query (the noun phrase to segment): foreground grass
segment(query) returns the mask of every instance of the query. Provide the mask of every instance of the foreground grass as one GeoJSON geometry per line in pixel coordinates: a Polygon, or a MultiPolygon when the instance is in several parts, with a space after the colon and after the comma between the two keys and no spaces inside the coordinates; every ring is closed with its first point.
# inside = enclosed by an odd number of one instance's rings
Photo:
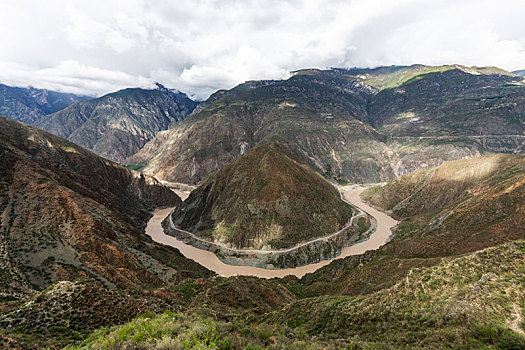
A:
{"type": "Polygon", "coordinates": [[[347,348],[356,348],[356,346],[345,341],[330,341],[326,342],[316,341],[304,332],[292,328],[265,324],[247,324],[237,321],[229,322],[215,321],[209,318],[181,313],[165,313],[157,316],[149,315],[144,315],[122,326],[101,329],[93,333],[80,345],[67,347],[68,350],[93,349],[149,349],[153,350],[170,349],[262,349],[271,348],[304,349],[335,348],[343,346],[347,348]]]}
{"type": "Polygon", "coordinates": [[[294,349],[350,348],[381,349],[525,349],[525,241],[516,241],[460,257],[442,259],[441,263],[431,267],[414,269],[402,280],[392,287],[372,294],[356,297],[333,297],[327,296],[301,299],[263,317],[247,314],[221,321],[188,313],[166,313],[157,316],[144,315],[122,326],[101,329],[92,334],[82,344],[68,349],[262,349],[271,348],[294,349]]]}
{"type": "Polygon", "coordinates": [[[525,349],[525,241],[517,241],[456,258],[442,259],[441,263],[435,266],[411,270],[407,276],[392,287],[372,294],[358,297],[332,297],[326,296],[302,299],[267,317],[266,321],[301,329],[311,335],[316,335],[321,339],[356,339],[360,342],[381,343],[387,348],[466,348],[525,349]]]}

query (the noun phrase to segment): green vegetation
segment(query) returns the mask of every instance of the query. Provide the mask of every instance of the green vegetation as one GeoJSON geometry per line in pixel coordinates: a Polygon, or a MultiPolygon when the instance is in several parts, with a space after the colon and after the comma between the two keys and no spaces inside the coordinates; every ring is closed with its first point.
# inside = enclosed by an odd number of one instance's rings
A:
{"type": "Polygon", "coordinates": [[[137,171],[141,170],[144,166],[145,165],[123,165],[124,167],[129,169],[132,170],[137,171]]]}
{"type": "MultiPolygon", "coordinates": [[[[248,308],[239,304],[239,313],[229,313],[227,318],[203,316],[200,312],[219,308],[221,297],[213,293],[229,290],[230,286],[247,279],[223,279],[205,293],[210,297],[209,301],[201,300],[202,304],[184,313],[165,313],[155,316],[149,314],[139,317],[125,325],[97,330],[80,344],[68,349],[126,349],[133,348],[156,349],[205,349],[284,348],[288,349],[317,348],[339,348],[433,349],[452,348],[522,349],[525,345],[524,325],[518,321],[524,317],[525,295],[525,241],[517,241],[461,257],[444,259],[436,266],[414,269],[393,287],[369,294],[355,297],[332,297],[326,296],[300,299],[263,316],[263,321],[248,308]],[[205,310],[202,306],[211,301],[205,310]]],[[[228,291],[223,297],[228,299],[228,291]]]]}
{"type": "Polygon", "coordinates": [[[297,162],[289,152],[280,145],[273,143],[268,145],[257,146],[233,163],[214,174],[195,190],[187,200],[175,210],[172,216],[174,223],[183,229],[196,232],[201,236],[218,241],[224,241],[236,248],[246,248],[251,247],[259,249],[268,244],[277,249],[292,247],[298,243],[336,231],[348,223],[353,214],[351,206],[341,200],[338,191],[329,183],[306,166],[297,162]]]}
{"type": "Polygon", "coordinates": [[[267,317],[267,321],[299,328],[310,334],[329,339],[345,338],[363,342],[380,343],[389,348],[475,348],[520,349],[525,347],[524,325],[516,320],[523,319],[525,302],[524,276],[525,270],[525,240],[488,249],[463,257],[444,260],[436,266],[411,270],[409,274],[392,287],[372,294],[356,297],[322,297],[301,299],[283,310],[274,312],[267,317]]]}
{"type": "MultiPolygon", "coordinates": [[[[164,188],[142,188],[127,170],[56,137],[0,118],[0,158],[5,166],[0,171],[0,204],[2,213],[0,275],[0,348],[69,347],[87,349],[224,349],[307,348],[422,349],[525,349],[525,157],[502,154],[446,163],[434,169],[416,171],[385,186],[369,189],[362,197],[401,220],[390,242],[376,251],[336,260],[299,280],[295,277],[267,280],[248,277],[219,278],[174,250],[154,243],[141,234],[150,207],[176,202],[164,188]],[[90,282],[61,282],[57,280],[84,278],[90,282]],[[27,295],[53,284],[40,294],[27,295]]],[[[351,216],[351,208],[340,203],[339,194],[311,169],[337,182],[379,182],[419,168],[487,152],[522,152],[525,94],[522,79],[495,68],[450,66],[432,67],[416,65],[409,67],[382,67],[375,69],[305,70],[284,81],[250,82],[206,100],[192,117],[177,123],[144,148],[128,167],[154,173],[167,180],[204,183],[190,197],[177,217],[185,227],[240,247],[269,243],[275,248],[286,247],[321,233],[333,232],[351,216]]],[[[60,129],[67,125],[85,137],[81,141],[97,152],[112,150],[131,152],[138,145],[134,128],[153,133],[168,126],[163,113],[152,115],[150,106],[169,106],[162,91],[147,93],[139,89],[128,89],[108,96],[116,103],[100,100],[100,110],[86,102],[51,116],[53,132],[69,134],[74,131],[60,129]],[[64,121],[94,119],[92,125],[133,125],[129,130],[114,129],[110,139],[96,139],[101,131],[91,127],[78,131],[77,126],[64,121]],[[140,126],[128,121],[129,106],[138,112],[140,126]]],[[[367,221],[359,219],[354,233],[362,235],[368,228],[367,221]]],[[[181,120],[185,112],[170,114],[171,120],[181,120]]],[[[330,256],[330,246],[318,249],[330,256]]]]}
{"type": "Polygon", "coordinates": [[[303,332],[287,327],[264,324],[246,324],[241,321],[224,322],[202,317],[180,313],[165,313],[155,317],[147,315],[138,318],[122,326],[99,330],[91,335],[80,345],[67,347],[68,350],[86,350],[91,349],[110,350],[137,348],[150,350],[172,349],[268,349],[276,347],[290,349],[318,349],[319,347],[332,348],[345,344],[348,348],[352,345],[345,341],[315,341],[309,336],[303,332]]]}

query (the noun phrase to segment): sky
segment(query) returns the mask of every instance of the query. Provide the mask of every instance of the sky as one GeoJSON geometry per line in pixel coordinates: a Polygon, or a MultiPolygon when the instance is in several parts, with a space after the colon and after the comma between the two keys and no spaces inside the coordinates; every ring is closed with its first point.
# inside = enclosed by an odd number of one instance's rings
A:
{"type": "Polygon", "coordinates": [[[93,96],[98,96],[127,87],[152,87],[155,81],[184,92],[196,99],[204,99],[218,89],[228,89],[247,80],[286,79],[291,71],[303,68],[356,67],[372,67],[384,65],[407,65],[416,63],[432,65],[449,64],[496,66],[509,70],[525,69],[525,0],[349,0],[345,1],[315,0],[308,1],[284,0],[164,0],[87,1],[71,0],[0,0],[0,83],[17,86],[30,86],[93,96]]]}

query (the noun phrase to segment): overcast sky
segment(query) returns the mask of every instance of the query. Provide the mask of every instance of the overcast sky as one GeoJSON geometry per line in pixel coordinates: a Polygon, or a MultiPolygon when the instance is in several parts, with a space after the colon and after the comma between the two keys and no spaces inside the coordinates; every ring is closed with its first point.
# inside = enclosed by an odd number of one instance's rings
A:
{"type": "Polygon", "coordinates": [[[437,64],[494,65],[508,70],[525,69],[525,0],[353,0],[341,1],[225,0],[217,1],[183,0],[162,1],[64,0],[0,0],[0,82],[9,85],[37,87],[93,95],[99,95],[127,87],[150,87],[155,80],[201,100],[217,89],[230,88],[246,80],[287,78],[291,70],[310,67],[371,67],[380,65],[437,64]]]}

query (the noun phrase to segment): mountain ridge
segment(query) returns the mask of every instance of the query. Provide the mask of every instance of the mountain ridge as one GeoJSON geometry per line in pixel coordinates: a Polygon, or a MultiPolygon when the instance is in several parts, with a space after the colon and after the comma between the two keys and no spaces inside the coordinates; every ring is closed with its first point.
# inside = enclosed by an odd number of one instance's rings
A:
{"type": "Polygon", "coordinates": [[[102,158],[83,148],[41,130],[13,120],[0,117],[0,158],[2,164],[0,182],[0,226],[2,234],[0,238],[0,275],[2,292],[17,295],[30,294],[60,280],[90,279],[99,281],[109,288],[141,289],[145,286],[156,287],[194,273],[206,275],[210,273],[195,263],[186,260],[177,250],[155,244],[143,231],[152,207],[173,205],[180,202],[180,197],[153,178],[124,168],[102,158]]]}
{"type": "Polygon", "coordinates": [[[188,119],[159,134],[126,162],[164,180],[196,184],[202,181],[210,174],[239,157],[242,149],[253,147],[260,143],[276,141],[294,153],[301,161],[320,173],[337,180],[357,183],[384,182],[417,169],[437,166],[444,161],[501,152],[518,153],[525,152],[525,138],[523,132],[525,86],[519,77],[496,68],[461,67],[457,65],[433,67],[417,65],[406,67],[385,67],[377,68],[379,78],[385,86],[381,89],[366,84],[366,79],[349,73],[362,71],[335,69],[326,71],[309,69],[297,72],[289,80],[275,81],[247,82],[227,91],[222,91],[203,103],[188,119]],[[394,84],[386,78],[388,71],[405,72],[393,78],[394,84]],[[498,125],[496,132],[491,131],[493,125],[498,125]]]}
{"type": "Polygon", "coordinates": [[[119,162],[135,153],[158,132],[166,129],[172,124],[182,120],[193,111],[197,103],[188,98],[185,94],[178,91],[168,89],[159,84],[156,89],[150,90],[139,88],[129,88],[110,93],[101,97],[87,101],[76,103],[60,111],[46,116],[36,123],[38,127],[83,146],[106,158],[119,162]]]}
{"type": "Polygon", "coordinates": [[[16,87],[0,84],[0,116],[11,118],[29,124],[34,124],[45,115],[56,112],[65,108],[74,103],[91,99],[91,97],[59,92],[45,89],[39,89],[31,87],[16,87]]]}

